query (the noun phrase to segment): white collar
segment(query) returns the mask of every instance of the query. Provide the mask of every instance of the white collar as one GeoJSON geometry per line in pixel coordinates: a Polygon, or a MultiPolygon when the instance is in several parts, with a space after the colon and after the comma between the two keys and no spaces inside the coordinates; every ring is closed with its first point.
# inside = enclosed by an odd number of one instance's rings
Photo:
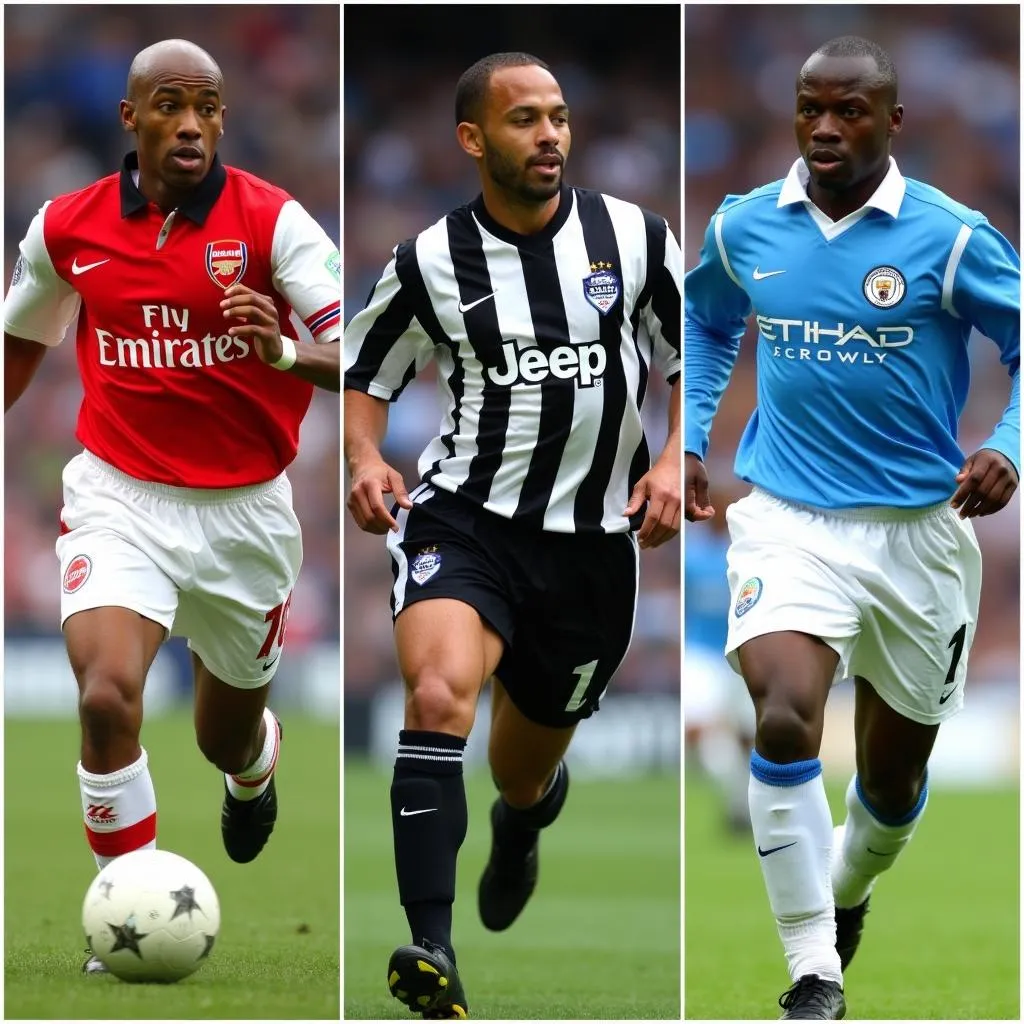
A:
{"type": "MultiPolygon", "coordinates": [[[[887,213],[894,218],[898,217],[899,212],[906,189],[905,180],[900,172],[894,159],[890,155],[889,162],[889,169],[874,193],[865,203],[863,208],[875,208],[887,213]]],[[[782,187],[777,204],[779,208],[798,202],[811,203],[806,190],[809,179],[809,172],[803,158],[798,158],[791,167],[782,187]]]]}

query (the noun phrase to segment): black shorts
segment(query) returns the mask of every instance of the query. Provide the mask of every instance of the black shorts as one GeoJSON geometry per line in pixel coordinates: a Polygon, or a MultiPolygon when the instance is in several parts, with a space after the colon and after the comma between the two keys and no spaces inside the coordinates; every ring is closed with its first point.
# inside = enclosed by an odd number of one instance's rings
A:
{"type": "Polygon", "coordinates": [[[638,550],[633,534],[560,534],[523,527],[444,490],[423,486],[414,493],[414,508],[406,512],[395,509],[401,531],[388,537],[394,583],[390,602],[394,618],[415,601],[447,597],[467,603],[506,641],[504,653],[495,674],[520,712],[534,723],[555,727],[569,726],[597,711],[599,699],[626,654],[632,636],[638,583],[638,550]]]}

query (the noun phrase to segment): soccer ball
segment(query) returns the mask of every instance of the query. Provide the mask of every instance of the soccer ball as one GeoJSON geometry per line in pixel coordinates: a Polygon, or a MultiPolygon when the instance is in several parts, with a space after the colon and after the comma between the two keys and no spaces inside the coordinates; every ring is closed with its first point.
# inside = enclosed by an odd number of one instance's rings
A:
{"type": "Polygon", "coordinates": [[[219,900],[207,876],[189,860],[165,850],[140,850],[118,857],[100,871],[89,887],[83,903],[82,922],[89,948],[113,974],[127,982],[174,982],[194,973],[209,956],[220,926],[219,900]]]}

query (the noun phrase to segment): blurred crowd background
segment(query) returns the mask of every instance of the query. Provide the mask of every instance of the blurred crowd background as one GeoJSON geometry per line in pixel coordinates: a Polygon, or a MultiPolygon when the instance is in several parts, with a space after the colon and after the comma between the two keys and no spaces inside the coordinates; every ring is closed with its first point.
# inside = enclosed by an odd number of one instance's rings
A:
{"type": "MultiPolygon", "coordinates": [[[[339,7],[304,5],[180,6],[8,5],[4,7],[5,47],[5,148],[4,275],[9,282],[20,239],[43,202],[117,171],[134,138],[122,131],[117,114],[131,60],[139,50],[163,38],[186,38],[205,48],[219,64],[225,76],[226,130],[219,149],[222,159],[284,188],[314,216],[333,240],[340,242],[339,204],[339,7]]],[[[6,637],[59,636],[59,567],[54,553],[63,464],[80,449],[73,435],[81,395],[73,334],[46,356],[32,385],[5,420],[5,517],[4,602],[6,637]]],[[[289,650],[300,650],[318,640],[336,641],[339,633],[339,405],[337,396],[318,391],[301,432],[301,452],[289,472],[304,533],[305,561],[289,617],[289,650]]]]}
{"type": "MultiPolygon", "coordinates": [[[[475,163],[461,151],[455,139],[454,94],[459,75],[478,59],[493,52],[523,50],[549,63],[569,106],[573,148],[565,169],[568,183],[604,191],[662,214],[678,239],[680,228],[679,6],[405,6],[399,19],[387,6],[351,5],[344,9],[345,316],[348,321],[364,304],[394,248],[480,192],[475,163]]],[[[383,540],[360,532],[345,514],[345,624],[344,663],[346,696],[369,693],[398,679],[388,602],[392,578],[383,540]]],[[[641,593],[633,646],[609,691],[679,692],[679,543],[675,542],[642,554],[641,593]]],[[[424,372],[391,407],[384,456],[402,471],[407,484],[416,479],[416,458],[438,427],[440,415],[432,372],[424,372]]],[[[659,453],[665,437],[668,387],[653,378],[644,408],[652,452],[659,453]]]]}
{"type": "MultiPolygon", "coordinates": [[[[805,59],[826,40],[848,34],[864,36],[887,48],[896,65],[905,119],[892,151],[903,175],[927,182],[982,213],[1019,249],[1019,6],[953,5],[826,5],[688,5],[685,9],[685,205],[684,266],[696,266],[707,224],[726,193],[740,194],[785,176],[798,154],[792,126],[796,76],[805,59]]],[[[748,329],[734,374],[716,418],[708,456],[713,501],[719,514],[714,523],[687,526],[685,536],[686,664],[709,664],[709,655],[722,656],[729,596],[725,580],[725,506],[750,490],[732,474],[732,459],[755,400],[755,330],[748,329]]],[[[1020,510],[1017,496],[1008,508],[994,516],[973,520],[986,558],[980,619],[970,661],[969,693],[992,684],[1016,685],[1019,677],[1020,510]]],[[[975,337],[971,343],[973,377],[970,398],[961,422],[960,447],[971,452],[990,434],[1009,398],[1009,379],[993,343],[975,337]]]]}

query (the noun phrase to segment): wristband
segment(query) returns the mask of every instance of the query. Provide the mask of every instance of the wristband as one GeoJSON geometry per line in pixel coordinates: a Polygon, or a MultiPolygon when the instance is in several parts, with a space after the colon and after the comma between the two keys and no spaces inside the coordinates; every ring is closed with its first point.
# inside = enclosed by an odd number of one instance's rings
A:
{"type": "Polygon", "coordinates": [[[289,337],[282,335],[281,338],[283,349],[281,357],[275,362],[268,365],[276,369],[283,371],[289,370],[297,361],[297,349],[294,341],[289,337]]]}

